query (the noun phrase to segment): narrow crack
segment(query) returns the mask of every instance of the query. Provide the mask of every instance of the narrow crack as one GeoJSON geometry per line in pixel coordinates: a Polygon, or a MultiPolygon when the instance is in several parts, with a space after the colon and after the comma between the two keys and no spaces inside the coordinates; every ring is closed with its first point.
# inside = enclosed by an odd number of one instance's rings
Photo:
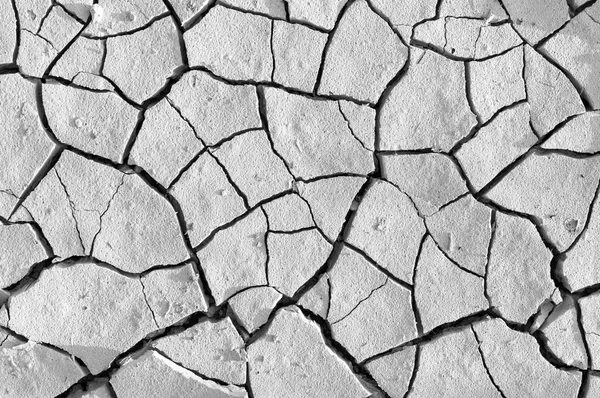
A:
{"type": "Polygon", "coordinates": [[[357,137],[354,131],[351,126],[351,124],[349,120],[343,111],[341,105],[340,101],[337,101],[338,108],[340,113],[345,121],[349,131],[354,138],[363,148],[364,149],[370,152],[372,152],[371,150],[367,148],[363,142],[357,137]]]}
{"type": "Polygon", "coordinates": [[[481,358],[482,363],[485,369],[489,379],[501,396],[502,398],[506,398],[506,396],[497,383],[494,379],[490,371],[485,359],[485,356],[481,348],[482,343],[478,335],[473,326],[471,323],[470,327],[473,334],[477,342],[477,348],[481,358]]]}
{"type": "Polygon", "coordinates": [[[330,322],[331,327],[332,326],[342,321],[352,314],[362,303],[370,299],[375,292],[380,289],[384,287],[387,283],[389,279],[390,278],[386,278],[383,284],[373,289],[366,297],[361,299],[348,313],[341,318],[333,322],[330,322]]]}
{"type": "Polygon", "coordinates": [[[158,330],[160,327],[156,319],[156,316],[153,309],[149,303],[148,300],[145,290],[145,287],[141,276],[138,279],[140,283],[142,288],[142,292],[144,299],[145,302],[152,315],[153,320],[155,325],[158,330]]]}

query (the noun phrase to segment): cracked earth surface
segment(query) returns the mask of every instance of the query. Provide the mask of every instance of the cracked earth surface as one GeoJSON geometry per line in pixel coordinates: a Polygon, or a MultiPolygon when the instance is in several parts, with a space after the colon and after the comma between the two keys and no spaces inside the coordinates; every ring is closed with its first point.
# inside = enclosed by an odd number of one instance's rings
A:
{"type": "Polygon", "coordinates": [[[0,397],[139,398],[448,397],[600,397],[600,111],[600,2],[579,0],[255,0],[0,0],[0,397]]]}

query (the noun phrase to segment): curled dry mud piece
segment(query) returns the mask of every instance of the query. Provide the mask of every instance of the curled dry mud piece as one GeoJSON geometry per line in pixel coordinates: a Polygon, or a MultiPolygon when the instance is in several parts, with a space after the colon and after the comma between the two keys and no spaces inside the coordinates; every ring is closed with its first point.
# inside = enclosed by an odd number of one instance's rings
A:
{"type": "Polygon", "coordinates": [[[600,2],[590,0],[98,0],[4,0],[0,6],[0,394],[7,398],[280,398],[411,398],[415,397],[592,398],[600,396],[600,203],[600,2]]]}

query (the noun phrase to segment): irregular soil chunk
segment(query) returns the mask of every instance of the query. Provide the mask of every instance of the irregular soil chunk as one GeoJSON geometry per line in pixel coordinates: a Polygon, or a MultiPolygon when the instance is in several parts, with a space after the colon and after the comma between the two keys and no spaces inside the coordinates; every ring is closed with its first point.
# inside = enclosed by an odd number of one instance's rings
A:
{"type": "Polygon", "coordinates": [[[585,108],[576,89],[565,75],[531,47],[525,45],[525,81],[528,101],[531,107],[530,113],[532,126],[537,135],[544,136],[558,124],[570,116],[585,112],[585,108]]]}
{"type": "Polygon", "coordinates": [[[223,386],[212,381],[205,379],[178,365],[153,350],[148,350],[138,358],[129,360],[112,376],[111,382],[118,397],[144,398],[176,398],[180,397],[221,398],[248,398],[247,392],[243,388],[235,386],[223,386]]]}
{"type": "Polygon", "coordinates": [[[217,228],[228,223],[246,211],[243,201],[228,180],[223,170],[209,153],[204,153],[187,169],[179,180],[171,187],[170,192],[180,205],[186,222],[187,234],[193,246],[197,246],[203,241],[217,228]]]}
{"type": "Polygon", "coordinates": [[[600,5],[596,3],[570,20],[564,28],[542,45],[541,51],[547,54],[568,72],[581,87],[584,95],[594,110],[600,108],[600,85],[598,81],[596,72],[600,61],[598,54],[598,44],[600,40],[599,24],[600,20],[600,5]]]}
{"type": "Polygon", "coordinates": [[[310,99],[303,96],[288,93],[282,90],[274,88],[265,88],[266,108],[269,125],[269,129],[275,149],[285,160],[294,176],[307,179],[337,173],[353,173],[367,175],[374,169],[373,158],[371,152],[365,149],[353,135],[340,111],[336,101],[310,99]]]}
{"type": "Polygon", "coordinates": [[[549,320],[543,326],[542,331],[547,340],[547,345],[551,352],[567,365],[577,367],[583,369],[587,369],[587,356],[583,340],[579,328],[577,311],[571,299],[562,302],[550,315],[549,320]]]}
{"type": "Polygon", "coordinates": [[[176,264],[189,258],[177,220],[176,214],[170,203],[142,181],[137,175],[127,176],[103,218],[102,228],[97,238],[93,253],[98,259],[109,263],[125,271],[138,273],[156,265],[176,264]]]}
{"type": "Polygon", "coordinates": [[[361,188],[366,182],[366,177],[353,177],[342,176],[338,177],[327,178],[307,183],[298,182],[298,189],[299,193],[308,203],[311,209],[316,224],[331,241],[336,240],[340,232],[345,221],[345,217],[352,208],[354,199],[361,188]]]}
{"type": "Polygon", "coordinates": [[[156,327],[152,318],[152,314],[145,301],[141,285],[138,278],[130,278],[93,263],[83,263],[67,267],[57,266],[42,272],[39,280],[27,289],[18,292],[10,297],[10,328],[20,334],[26,335],[33,340],[48,343],[64,349],[84,362],[94,375],[107,368],[117,355],[135,344],[156,327]]]}
{"type": "Polygon", "coordinates": [[[208,73],[200,71],[190,71],[182,76],[179,82],[173,86],[167,97],[174,106],[180,111],[182,116],[189,122],[200,140],[207,145],[213,145],[237,132],[248,129],[261,128],[261,122],[258,110],[258,101],[255,88],[250,85],[230,85],[211,77],[208,73]]]}
{"type": "Polygon", "coordinates": [[[600,303],[600,297],[597,293],[580,299],[579,302],[581,309],[581,321],[589,349],[589,352],[592,360],[591,367],[593,369],[600,369],[600,359],[599,355],[600,351],[600,318],[597,310],[600,303]]]}
{"type": "Polygon", "coordinates": [[[323,33],[298,24],[292,24],[281,21],[273,21],[273,40],[272,47],[274,62],[273,82],[311,93],[316,82],[324,47],[327,40],[327,35],[323,33]]]}
{"type": "Polygon", "coordinates": [[[283,396],[291,398],[318,397],[345,398],[350,397],[367,397],[371,395],[352,373],[349,366],[328,347],[317,324],[304,317],[297,307],[286,307],[278,310],[265,335],[248,346],[249,381],[256,397],[268,397],[283,396]]]}
{"type": "Polygon", "coordinates": [[[518,0],[509,0],[502,2],[507,10],[510,17],[514,22],[515,29],[527,40],[530,45],[534,45],[546,37],[550,35],[569,20],[569,10],[566,2],[561,0],[535,0],[527,2],[522,2],[518,0]]]}
{"type": "Polygon", "coordinates": [[[12,63],[16,45],[16,34],[17,30],[16,23],[16,17],[11,2],[5,1],[0,4],[0,24],[3,28],[0,34],[0,64],[7,63],[12,63]]]}
{"type": "Polygon", "coordinates": [[[328,274],[324,274],[311,288],[302,295],[297,304],[301,307],[319,316],[326,320],[329,309],[330,303],[330,288],[328,274]]]}
{"type": "Polygon", "coordinates": [[[268,219],[270,231],[282,231],[289,232],[314,226],[312,219],[311,210],[306,202],[299,195],[295,194],[289,194],[269,202],[262,206],[268,219]]]}
{"type": "Polygon", "coordinates": [[[409,198],[392,185],[380,180],[374,180],[367,190],[358,208],[346,241],[369,255],[377,264],[390,271],[393,275],[411,284],[414,265],[422,237],[425,232],[425,226],[409,198]]]}
{"type": "Polygon", "coordinates": [[[273,65],[270,42],[271,32],[271,20],[267,18],[233,10],[217,5],[208,12],[199,23],[184,33],[184,38],[187,48],[190,66],[202,66],[227,79],[236,80],[270,81],[273,65]]]}
{"type": "Polygon", "coordinates": [[[552,254],[545,246],[532,223],[525,219],[498,212],[496,218],[496,230],[490,253],[487,277],[487,290],[492,306],[496,307],[505,319],[525,324],[547,298],[551,296],[555,288],[550,275],[552,254]]]}
{"type": "Polygon", "coordinates": [[[448,151],[462,138],[466,136],[477,123],[476,117],[470,110],[466,95],[465,67],[463,63],[450,60],[431,51],[422,51],[414,50],[411,55],[410,64],[406,74],[392,88],[387,99],[382,105],[380,117],[380,150],[403,150],[432,148],[437,151],[448,151]]]}
{"type": "Polygon", "coordinates": [[[96,92],[65,86],[61,84],[42,84],[42,101],[48,122],[52,131],[60,142],[70,145],[78,149],[119,162],[132,131],[137,122],[138,111],[124,101],[114,93],[96,92]]]}
{"type": "Polygon", "coordinates": [[[482,122],[486,121],[495,114],[502,108],[526,98],[525,83],[523,80],[523,47],[518,47],[502,55],[479,62],[470,62],[468,66],[470,70],[470,91],[474,106],[476,112],[481,116],[482,122]]]}
{"type": "Polygon", "coordinates": [[[290,233],[269,233],[266,242],[269,254],[268,265],[268,271],[269,283],[282,294],[292,297],[296,291],[324,265],[333,247],[314,229],[290,233]]]}
{"type": "Polygon", "coordinates": [[[411,292],[393,281],[388,279],[384,286],[374,291],[368,299],[362,302],[347,316],[338,322],[332,325],[332,335],[334,339],[344,346],[358,363],[374,355],[385,351],[417,337],[417,333],[411,303],[411,292]]]}
{"type": "Polygon", "coordinates": [[[382,177],[396,186],[413,201],[420,214],[429,216],[437,212],[441,206],[455,199],[468,191],[465,182],[461,177],[456,166],[447,155],[428,153],[426,154],[386,155],[380,157],[381,161],[382,177]]]}
{"type": "Polygon", "coordinates": [[[254,286],[267,285],[266,270],[267,254],[265,248],[265,234],[267,229],[266,218],[261,210],[254,210],[243,218],[232,225],[216,233],[213,239],[204,247],[198,251],[198,258],[205,273],[208,284],[218,305],[245,288],[254,286]]]}
{"type": "Polygon", "coordinates": [[[419,310],[424,333],[429,332],[433,328],[484,310],[489,306],[484,294],[484,279],[464,271],[447,259],[437,247],[431,237],[427,237],[423,244],[422,250],[416,267],[414,292],[416,305],[419,310]]]}
{"type": "Polygon", "coordinates": [[[109,38],[106,43],[106,55],[103,73],[122,89],[125,95],[137,103],[141,103],[162,89],[169,77],[174,74],[176,68],[182,65],[182,59],[177,31],[171,18],[167,17],[154,23],[146,29],[133,34],[109,38]]]}
{"type": "Polygon", "coordinates": [[[387,281],[387,277],[373,266],[361,255],[345,246],[343,246],[335,263],[329,272],[330,302],[327,319],[332,325],[345,317],[361,302],[367,299],[377,289],[381,288],[387,281]]]}
{"type": "Polygon", "coordinates": [[[523,161],[485,195],[489,198],[500,205],[509,209],[533,215],[540,221],[542,228],[559,251],[563,251],[567,249],[581,232],[584,226],[597,185],[600,172],[600,163],[598,158],[577,159],[559,154],[539,154],[533,153],[523,161]]]}
{"type": "Polygon", "coordinates": [[[264,14],[277,19],[286,19],[286,13],[283,0],[223,0],[223,3],[239,9],[246,10],[255,13],[264,14]]]}
{"type": "Polygon", "coordinates": [[[188,316],[199,311],[206,311],[208,307],[199,283],[199,276],[190,264],[181,267],[155,270],[142,276],[141,280],[148,305],[152,310],[154,317],[159,327],[164,328],[175,323],[188,316]]]}
{"type": "Polygon", "coordinates": [[[542,148],[551,149],[567,150],[582,153],[593,153],[600,152],[600,134],[597,133],[600,131],[600,112],[586,112],[586,113],[576,116],[565,124],[554,134],[542,144],[542,148]]]}
{"type": "Polygon", "coordinates": [[[341,18],[338,26],[334,33],[325,56],[322,79],[318,88],[318,93],[348,97],[367,102],[376,103],[389,82],[402,68],[408,57],[408,49],[382,18],[372,11],[365,0],[357,0],[351,4],[341,18]]]}
{"type": "Polygon", "coordinates": [[[194,131],[190,125],[180,117],[179,113],[164,99],[146,111],[143,123],[130,154],[129,162],[142,167],[164,187],[169,187],[172,182],[185,165],[189,163],[204,147],[195,135],[194,131]]]}
{"type": "Polygon", "coordinates": [[[551,364],[540,354],[540,350],[535,338],[527,334],[514,331],[509,329],[500,318],[474,324],[475,332],[481,342],[480,349],[490,374],[498,387],[507,397],[520,396],[526,396],[534,398],[553,398],[576,397],[581,383],[581,373],[564,371],[556,368],[551,364]]]}
{"type": "Polygon", "coordinates": [[[423,398],[437,396],[441,393],[447,397],[456,397],[464,395],[467,390],[470,397],[502,397],[501,393],[497,390],[486,371],[484,362],[478,348],[479,344],[470,326],[456,331],[452,331],[427,344],[422,345],[419,360],[419,365],[411,396],[423,398]]]}
{"type": "Polygon", "coordinates": [[[30,267],[48,257],[42,245],[36,236],[35,232],[32,227],[26,224],[20,224],[6,225],[0,224],[0,245],[3,249],[3,253],[0,257],[0,287],[7,287],[15,283],[25,276],[28,272],[30,267]]]}
{"type": "Polygon", "coordinates": [[[58,395],[87,374],[72,358],[51,348],[30,341],[10,348],[4,346],[0,347],[0,394],[6,397],[23,398],[50,396],[58,395]]]}
{"type": "Polygon", "coordinates": [[[333,29],[335,23],[342,8],[349,0],[295,0],[288,3],[289,11],[290,21],[295,22],[300,22],[315,26],[322,29],[329,30],[333,29]]]}
{"type": "Polygon", "coordinates": [[[600,283],[600,272],[596,265],[600,259],[600,253],[596,249],[600,243],[600,204],[596,198],[589,216],[589,223],[586,230],[582,234],[580,238],[570,250],[566,251],[566,255],[561,268],[566,279],[567,285],[573,292],[595,284],[600,283]]]}
{"type": "Polygon", "coordinates": [[[426,219],[426,226],[432,237],[443,252],[463,267],[479,275],[484,276],[487,259],[488,246],[491,238],[491,227],[490,223],[491,209],[475,200],[470,194],[450,204],[426,219]]]}
{"type": "Polygon", "coordinates": [[[392,398],[403,398],[407,392],[409,387],[409,383],[412,375],[415,362],[416,350],[415,346],[410,346],[399,351],[386,355],[366,364],[366,367],[382,389],[392,398]]]}
{"type": "Polygon", "coordinates": [[[270,287],[258,287],[250,288],[239,293],[232,297],[228,302],[231,308],[234,312],[244,328],[250,333],[255,331],[267,322],[269,316],[276,305],[283,296],[274,289],[270,287]]]}
{"type": "Polygon", "coordinates": [[[0,190],[6,194],[0,195],[0,213],[2,217],[8,218],[18,199],[52,152],[54,145],[43,129],[38,116],[34,85],[17,74],[0,75],[0,103],[4,104],[0,108],[0,120],[2,127],[0,134],[2,145],[0,145],[0,190]]]}
{"type": "Polygon", "coordinates": [[[229,317],[218,321],[213,321],[205,318],[195,325],[177,334],[164,337],[154,342],[152,346],[170,359],[193,371],[197,372],[209,378],[217,379],[229,384],[244,384],[246,380],[246,352],[244,348],[244,342],[237,332],[229,317]]]}
{"type": "Polygon", "coordinates": [[[161,0],[101,0],[91,8],[92,23],[89,24],[84,33],[87,35],[98,37],[104,37],[121,33],[127,33],[138,29],[149,23],[152,19],[167,11],[167,9],[161,0]]]}
{"type": "Polygon", "coordinates": [[[265,131],[261,130],[256,130],[242,134],[223,144],[212,152],[229,173],[233,182],[247,196],[250,207],[266,199],[289,189],[293,178],[287,170],[283,162],[273,151],[265,131]]]}
{"type": "Polygon", "coordinates": [[[99,75],[101,71],[103,52],[104,54],[104,45],[102,41],[89,39],[80,36],[66,51],[55,64],[51,71],[51,74],[72,81],[76,78],[75,77],[84,73],[99,75]]]}
{"type": "Polygon", "coordinates": [[[526,102],[513,107],[503,110],[486,124],[482,126],[473,138],[466,142],[456,151],[455,155],[470,182],[475,190],[479,191],[489,183],[504,169],[536,143],[538,139],[531,128],[530,123],[530,107],[526,102]]]}

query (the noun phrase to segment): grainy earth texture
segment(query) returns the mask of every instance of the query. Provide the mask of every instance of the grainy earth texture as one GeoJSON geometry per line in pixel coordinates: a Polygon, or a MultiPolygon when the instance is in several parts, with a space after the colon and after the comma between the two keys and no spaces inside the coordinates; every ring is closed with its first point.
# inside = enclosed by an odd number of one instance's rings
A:
{"type": "Polygon", "coordinates": [[[0,0],[0,398],[405,398],[600,398],[600,0],[0,0]]]}

